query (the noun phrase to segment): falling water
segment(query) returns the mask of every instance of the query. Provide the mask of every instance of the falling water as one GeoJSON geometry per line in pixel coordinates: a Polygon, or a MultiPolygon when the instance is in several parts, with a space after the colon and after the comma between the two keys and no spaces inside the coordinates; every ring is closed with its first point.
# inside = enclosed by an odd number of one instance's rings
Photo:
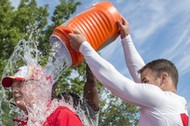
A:
{"type": "Polygon", "coordinates": [[[60,76],[62,72],[70,66],[71,66],[71,61],[72,63],[71,59],[68,49],[67,49],[65,44],[58,38],[54,36],[52,36],[50,40],[51,44],[52,50],[50,54],[49,59],[46,66],[46,73],[49,74],[53,73],[52,75],[53,83],[57,81],[60,76]]]}
{"type": "Polygon", "coordinates": [[[47,110],[47,105],[51,98],[51,94],[52,88],[53,83],[57,81],[62,72],[66,69],[71,65],[71,60],[69,56],[68,51],[62,43],[57,39],[52,37],[54,43],[52,43],[52,51],[50,52],[49,59],[47,63],[46,67],[42,68],[40,64],[39,65],[41,54],[37,47],[39,43],[37,37],[40,32],[32,27],[29,27],[27,32],[25,36],[18,43],[14,49],[14,51],[10,57],[4,70],[2,77],[7,76],[13,75],[18,68],[22,66],[30,66],[35,67],[39,71],[43,73],[36,74],[36,78],[39,78],[39,75],[41,75],[39,81],[31,82],[27,81],[24,83],[32,83],[30,88],[24,88],[24,93],[25,105],[29,113],[27,115],[21,111],[16,107],[13,99],[11,95],[11,89],[4,89],[1,85],[0,88],[0,126],[5,125],[15,125],[12,123],[12,118],[19,118],[20,120],[24,120],[28,118],[27,126],[42,126],[48,116],[59,106],[66,106],[71,110],[79,115],[79,116],[85,125],[85,116],[84,111],[74,109],[71,104],[67,103],[63,100],[57,101],[59,100],[54,99],[51,103],[47,110]],[[52,76],[53,82],[48,80],[47,81],[47,76],[52,76]],[[28,101],[29,96],[33,96],[32,100],[28,101]],[[28,103],[33,102],[32,106],[28,103]],[[32,88],[36,86],[39,88],[32,88]]]}
{"type": "MultiPolygon", "coordinates": [[[[15,72],[19,67],[27,65],[33,66],[31,65],[37,65],[39,58],[40,53],[37,49],[38,43],[36,40],[37,40],[35,37],[38,32],[37,30],[32,30],[32,28],[30,27],[26,28],[28,29],[27,33],[23,37],[18,43],[15,47],[13,52],[8,61],[7,64],[4,69],[2,77],[7,76],[14,75],[15,72]],[[28,40],[24,39],[27,38],[28,38],[28,40]]],[[[0,125],[13,125],[12,120],[15,116],[18,116],[23,117],[24,114],[15,106],[13,98],[11,97],[11,93],[10,89],[4,89],[1,85],[0,90],[0,95],[3,97],[0,97],[0,113],[1,111],[0,118],[0,125]],[[10,120],[5,120],[8,119],[10,120]]]]}

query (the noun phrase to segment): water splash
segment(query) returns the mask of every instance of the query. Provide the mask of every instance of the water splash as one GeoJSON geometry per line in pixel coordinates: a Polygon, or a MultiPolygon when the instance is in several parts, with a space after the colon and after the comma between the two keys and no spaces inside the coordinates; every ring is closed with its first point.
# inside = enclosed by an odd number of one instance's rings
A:
{"type": "MultiPolygon", "coordinates": [[[[27,32],[25,35],[18,43],[14,49],[14,50],[8,61],[3,73],[2,77],[7,76],[13,75],[18,68],[22,66],[31,66],[40,69],[41,75],[42,75],[38,81],[31,80],[32,82],[28,81],[24,82],[28,85],[31,84],[29,88],[23,88],[24,97],[25,103],[26,109],[27,107],[28,115],[16,107],[14,100],[12,97],[10,89],[5,89],[0,86],[0,113],[0,125],[16,125],[13,123],[11,123],[13,118],[19,117],[19,119],[24,121],[28,118],[27,126],[42,126],[48,116],[59,106],[65,106],[74,112],[79,115],[84,124],[86,123],[84,118],[86,113],[79,107],[77,109],[73,108],[72,103],[66,103],[64,99],[60,100],[59,101],[55,99],[51,101],[51,97],[52,85],[55,81],[57,81],[62,72],[66,69],[71,65],[71,60],[65,45],[61,42],[57,38],[51,37],[53,39],[52,48],[46,67],[42,68],[39,63],[40,61],[41,53],[37,48],[39,43],[38,38],[39,31],[32,26],[28,28],[27,32]],[[51,81],[47,79],[47,76],[51,76],[53,80],[51,81]],[[51,103],[48,107],[47,103],[51,103]],[[31,98],[32,95],[32,100],[31,98]]],[[[39,74],[36,74],[36,77],[34,74],[34,78],[39,78],[39,74]]]]}
{"type": "Polygon", "coordinates": [[[67,69],[67,68],[71,66],[72,63],[71,58],[71,57],[68,50],[66,46],[59,38],[52,35],[50,38],[50,39],[52,50],[47,63],[46,68],[46,72],[47,74],[52,73],[53,73],[52,75],[53,83],[57,81],[59,78],[62,72],[67,69]]]}
{"type": "MultiPolygon", "coordinates": [[[[7,64],[4,69],[2,77],[7,76],[14,75],[15,71],[18,70],[19,67],[27,65],[34,65],[38,64],[40,53],[38,49],[37,48],[38,44],[37,39],[38,30],[34,28],[36,26],[29,26],[25,29],[27,29],[27,31],[25,35],[23,37],[18,43],[15,47],[13,52],[9,59],[8,60],[7,64]],[[28,38],[27,40],[25,39],[28,38]]],[[[21,116],[24,114],[15,106],[14,101],[12,97],[10,89],[4,89],[1,85],[0,87],[0,96],[1,94],[0,101],[0,113],[1,111],[0,118],[0,125],[13,125],[13,123],[10,123],[14,117],[19,115],[21,116]]]]}

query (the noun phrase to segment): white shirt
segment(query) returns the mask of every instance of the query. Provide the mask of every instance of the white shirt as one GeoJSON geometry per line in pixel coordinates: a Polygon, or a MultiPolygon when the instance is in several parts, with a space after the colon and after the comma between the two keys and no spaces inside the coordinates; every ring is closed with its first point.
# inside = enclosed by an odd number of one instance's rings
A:
{"type": "Polygon", "coordinates": [[[183,126],[181,116],[182,113],[187,114],[186,100],[182,97],[178,95],[171,92],[166,91],[162,91],[159,87],[149,84],[140,83],[140,77],[137,72],[144,64],[144,62],[136,50],[130,37],[128,36],[122,40],[127,66],[129,67],[129,70],[134,80],[135,81],[131,80],[124,76],[120,73],[108,62],[101,57],[99,55],[90,45],[88,42],[83,42],[80,47],[80,51],[83,55],[90,68],[95,76],[102,84],[116,95],[126,102],[136,105],[141,107],[141,115],[140,120],[138,125],[141,126],[183,126]]]}

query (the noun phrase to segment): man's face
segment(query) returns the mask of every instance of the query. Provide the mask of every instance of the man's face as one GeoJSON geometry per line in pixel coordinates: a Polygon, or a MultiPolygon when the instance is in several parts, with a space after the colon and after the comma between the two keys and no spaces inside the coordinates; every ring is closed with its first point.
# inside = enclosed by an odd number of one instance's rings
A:
{"type": "Polygon", "coordinates": [[[27,111],[26,109],[26,105],[30,106],[31,105],[32,105],[34,98],[31,94],[32,91],[34,91],[35,87],[33,84],[29,83],[27,82],[29,81],[22,81],[14,80],[13,83],[12,87],[11,87],[14,100],[15,100],[16,106],[20,108],[22,110],[26,112],[27,111]]]}
{"type": "Polygon", "coordinates": [[[162,82],[162,79],[156,76],[156,75],[151,69],[148,68],[144,69],[144,70],[141,74],[141,82],[144,83],[152,84],[158,86],[159,88],[162,82]]]}
{"type": "Polygon", "coordinates": [[[18,106],[21,110],[26,111],[26,108],[24,104],[23,92],[22,91],[24,83],[24,81],[20,81],[14,80],[11,88],[12,90],[13,97],[15,101],[17,108],[18,106]]]}

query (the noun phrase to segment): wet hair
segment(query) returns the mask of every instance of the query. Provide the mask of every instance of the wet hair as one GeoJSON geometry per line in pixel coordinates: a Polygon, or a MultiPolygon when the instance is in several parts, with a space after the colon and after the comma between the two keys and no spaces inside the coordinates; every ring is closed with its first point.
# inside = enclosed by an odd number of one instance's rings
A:
{"type": "Polygon", "coordinates": [[[74,106],[72,107],[76,108],[79,104],[80,102],[80,98],[77,94],[70,92],[64,92],[59,94],[57,95],[59,96],[57,96],[59,100],[64,99],[66,103],[67,102],[70,102],[70,98],[74,99],[73,100],[73,104],[74,106]]]}
{"type": "Polygon", "coordinates": [[[159,77],[160,76],[162,72],[167,72],[168,74],[171,78],[176,89],[177,89],[178,77],[178,71],[176,67],[171,61],[164,59],[156,59],[158,60],[154,60],[148,63],[137,72],[142,73],[145,69],[149,68],[150,69],[155,73],[156,73],[157,77],[159,77]]]}

